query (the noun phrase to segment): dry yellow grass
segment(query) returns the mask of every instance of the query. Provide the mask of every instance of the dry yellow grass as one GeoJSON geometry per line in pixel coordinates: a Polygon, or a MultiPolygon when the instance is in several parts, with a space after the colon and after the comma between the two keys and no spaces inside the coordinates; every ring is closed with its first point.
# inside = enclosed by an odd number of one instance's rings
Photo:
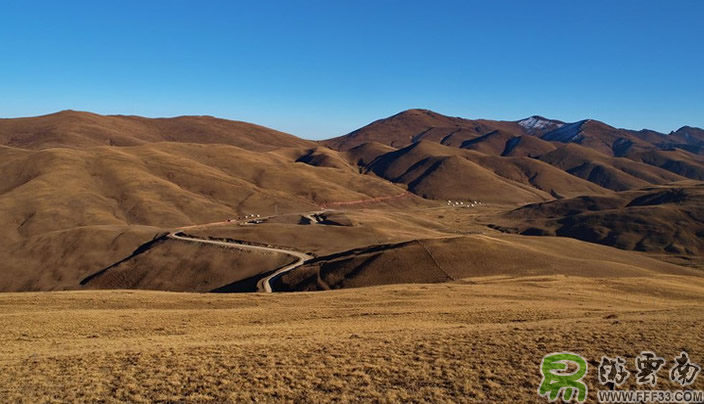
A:
{"type": "MultiPolygon", "coordinates": [[[[582,354],[592,363],[588,377],[591,400],[596,389],[595,364],[602,354],[626,356],[630,362],[642,350],[652,350],[669,359],[685,348],[694,362],[704,363],[704,338],[700,332],[704,316],[704,279],[669,275],[624,279],[609,279],[554,276],[514,278],[503,277],[475,278],[472,283],[400,285],[319,293],[224,295],[129,291],[97,291],[0,294],[1,351],[0,396],[4,402],[329,402],[542,402],[536,393],[540,379],[537,366],[545,353],[567,350],[582,354]]],[[[690,388],[704,389],[704,376],[690,388]]],[[[661,379],[658,388],[675,388],[661,379]]]]}
{"type": "MultiPolygon", "coordinates": [[[[393,146],[403,147],[418,126],[428,126],[427,141],[399,151],[378,143],[330,142],[345,153],[255,125],[198,117],[153,120],[136,117],[107,117],[71,112],[30,119],[0,121],[0,216],[0,291],[75,289],[83,278],[111,265],[111,269],[85,287],[144,288],[207,291],[281,267],[292,258],[168,239],[123,262],[123,258],[155,236],[184,226],[215,222],[246,214],[279,215],[259,225],[190,226],[187,232],[204,237],[227,237],[314,253],[320,257],[278,279],[296,287],[359,287],[321,293],[227,295],[115,290],[0,294],[0,402],[545,402],[537,396],[540,358],[552,351],[574,351],[590,360],[589,382],[594,400],[596,361],[603,355],[633,357],[646,349],[670,359],[686,349],[695,363],[704,364],[703,272],[653,260],[641,254],[564,238],[505,235],[496,230],[500,213],[527,202],[584,194],[613,195],[612,190],[682,179],[677,175],[638,161],[650,161],[659,167],[674,158],[659,154],[628,161],[582,151],[605,165],[597,185],[565,172],[573,164],[575,145],[559,146],[545,142],[521,143],[522,153],[550,155],[545,164],[534,159],[499,157],[519,124],[476,121],[479,126],[454,128],[458,120],[423,111],[410,111],[391,119],[390,132],[376,124],[354,136],[365,142],[383,134],[393,146]],[[482,199],[483,205],[462,209],[410,195],[377,204],[336,204],[405,195],[406,188],[420,195],[443,199],[482,199]],[[489,154],[456,148],[495,129],[506,133],[478,148],[489,154]],[[323,206],[335,208],[326,224],[305,224],[308,216],[323,206]]],[[[680,233],[696,242],[699,228],[671,219],[672,207],[643,213],[645,227],[634,234],[652,234],[652,222],[677,223],[662,240],[680,233]]],[[[674,151],[680,171],[700,180],[700,162],[674,151]]],[[[700,259],[693,254],[658,258],[676,262],[700,259]]],[[[696,222],[698,213],[690,205],[679,207],[696,222]]],[[[603,232],[619,229],[610,218],[603,232]]],[[[704,389],[704,374],[691,388],[704,389]]],[[[640,222],[624,220],[628,228],[640,222]]],[[[673,388],[662,380],[658,388],[673,388]]]]}

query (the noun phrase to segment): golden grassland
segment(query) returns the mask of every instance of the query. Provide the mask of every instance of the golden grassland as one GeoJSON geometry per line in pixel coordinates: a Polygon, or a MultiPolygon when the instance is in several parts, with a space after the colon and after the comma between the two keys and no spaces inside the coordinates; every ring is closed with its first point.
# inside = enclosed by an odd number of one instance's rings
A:
{"type": "MultiPolygon", "coordinates": [[[[584,278],[555,275],[539,277],[488,277],[443,284],[396,285],[313,293],[228,295],[132,291],[100,291],[11,293],[0,295],[0,401],[10,402],[428,402],[544,402],[536,393],[540,380],[538,368],[542,355],[561,350],[582,354],[591,363],[588,378],[591,401],[597,397],[596,363],[604,355],[624,355],[633,369],[633,358],[643,350],[652,350],[671,361],[682,350],[689,352],[693,361],[704,365],[704,300],[704,278],[661,275],[644,278],[584,278]]],[[[664,369],[657,388],[675,388],[667,379],[664,369]]],[[[690,388],[704,389],[704,375],[690,388]]]]}

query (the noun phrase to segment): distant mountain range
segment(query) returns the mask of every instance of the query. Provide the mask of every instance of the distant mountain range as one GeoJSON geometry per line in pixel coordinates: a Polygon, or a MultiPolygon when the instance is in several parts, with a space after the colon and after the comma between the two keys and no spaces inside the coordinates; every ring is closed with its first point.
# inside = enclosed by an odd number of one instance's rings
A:
{"type": "MultiPolygon", "coordinates": [[[[580,193],[602,193],[607,190],[618,191],[688,179],[704,180],[704,131],[698,128],[684,127],[668,135],[647,130],[635,131],[615,128],[598,121],[588,120],[570,123],[535,116],[518,121],[471,120],[441,115],[431,111],[414,109],[372,123],[347,135],[327,140],[324,144],[349,156],[362,169],[392,181],[404,183],[421,196],[440,199],[464,195],[442,182],[449,178],[469,178],[483,169],[505,179],[535,188],[557,198],[580,193]],[[595,190],[576,179],[582,179],[599,187],[595,190]]],[[[510,191],[512,202],[525,201],[529,196],[510,191]]],[[[494,184],[492,193],[505,188],[494,184]]],[[[465,192],[476,198],[476,194],[466,187],[465,192]]],[[[536,193],[534,198],[544,198],[544,194],[536,193]]]]}
{"type": "Polygon", "coordinates": [[[157,232],[174,227],[217,221],[237,214],[309,211],[335,203],[381,198],[410,192],[412,196],[393,203],[424,207],[433,201],[481,201],[524,210],[498,219],[496,227],[518,233],[564,235],[628,249],[695,255],[702,249],[701,183],[704,179],[704,129],[685,126],[669,134],[619,129],[592,119],[571,123],[535,116],[517,121],[473,120],[446,116],[427,110],[413,109],[373,122],[344,136],[316,142],[249,123],[200,116],[154,119],[132,116],[103,116],[86,112],[64,111],[46,116],[0,120],[0,225],[7,230],[0,235],[0,261],[5,263],[0,290],[70,288],[91,271],[116,261],[157,232]],[[644,229],[631,229],[637,222],[678,220],[662,235],[641,243],[632,239],[644,229]],[[631,201],[663,190],[687,197],[658,199],[644,207],[631,201]],[[581,216],[582,222],[558,221],[592,209],[601,213],[581,216]],[[677,213],[663,213],[662,205],[677,204],[677,213]],[[580,202],[586,196],[607,202],[591,205],[580,202]]]}
{"type": "Polygon", "coordinates": [[[615,128],[599,121],[588,119],[572,123],[535,116],[517,121],[498,121],[481,119],[473,120],[456,117],[448,117],[429,110],[411,109],[387,118],[381,119],[343,136],[325,141],[328,146],[337,150],[348,150],[365,142],[374,141],[395,147],[403,147],[422,140],[432,141],[449,146],[462,147],[463,143],[491,134],[502,134],[506,137],[514,137],[533,136],[545,141],[564,143],[576,143],[616,157],[626,156],[640,151],[653,149],[669,151],[676,150],[683,150],[696,154],[702,154],[704,145],[704,129],[685,126],[669,134],[665,134],[646,129],[638,131],[615,128]]]}

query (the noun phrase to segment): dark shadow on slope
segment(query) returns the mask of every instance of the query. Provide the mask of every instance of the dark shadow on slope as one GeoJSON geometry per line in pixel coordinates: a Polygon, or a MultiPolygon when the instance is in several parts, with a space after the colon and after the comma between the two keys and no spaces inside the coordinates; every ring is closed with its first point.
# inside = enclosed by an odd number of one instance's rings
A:
{"type": "Polygon", "coordinates": [[[506,142],[505,147],[501,154],[501,156],[507,156],[518,146],[522,139],[521,135],[515,137],[511,138],[506,142]]]}
{"type": "Polygon", "coordinates": [[[442,158],[441,160],[435,162],[420,175],[418,177],[408,184],[408,190],[415,193],[417,190],[417,188],[423,181],[425,179],[432,174],[441,167],[446,160],[446,158],[442,158]]]}
{"type": "Polygon", "coordinates": [[[386,244],[373,245],[340,252],[324,256],[316,257],[306,262],[306,264],[313,264],[348,257],[353,257],[361,254],[377,252],[398,248],[414,242],[415,241],[406,241],[398,243],[386,244]]]}
{"type": "Polygon", "coordinates": [[[257,284],[259,280],[272,274],[279,269],[276,269],[271,271],[257,275],[219,287],[209,291],[209,293],[246,293],[257,292],[257,284]]]}
{"type": "Polygon", "coordinates": [[[80,285],[85,285],[92,280],[100,276],[110,269],[115,267],[135,257],[144,253],[159,244],[163,242],[167,239],[168,233],[162,233],[164,234],[159,234],[152,240],[141,245],[136,249],[128,256],[112,264],[81,280],[80,285]]]}
{"type": "Polygon", "coordinates": [[[671,189],[651,194],[647,194],[634,199],[625,207],[660,205],[670,203],[680,203],[685,201],[688,199],[688,195],[686,191],[682,189],[671,189]]]}
{"type": "Polygon", "coordinates": [[[490,138],[499,134],[499,130],[495,130],[476,138],[467,140],[461,143],[460,147],[458,148],[465,149],[469,148],[469,146],[480,143],[490,138]]]}

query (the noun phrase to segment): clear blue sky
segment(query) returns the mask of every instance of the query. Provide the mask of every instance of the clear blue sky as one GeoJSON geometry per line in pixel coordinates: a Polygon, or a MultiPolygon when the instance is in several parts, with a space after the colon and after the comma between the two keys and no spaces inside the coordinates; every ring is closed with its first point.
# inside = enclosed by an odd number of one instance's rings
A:
{"type": "Polygon", "coordinates": [[[255,122],[311,139],[341,135],[374,120],[410,108],[428,108],[447,115],[513,120],[535,114],[571,121],[592,117],[616,126],[638,129],[645,127],[667,132],[686,124],[704,127],[704,1],[595,1],[363,1],[114,1],[2,1],[0,6],[0,117],[41,115],[63,109],[86,110],[106,114],[134,114],[148,116],[203,114],[255,122]]]}

